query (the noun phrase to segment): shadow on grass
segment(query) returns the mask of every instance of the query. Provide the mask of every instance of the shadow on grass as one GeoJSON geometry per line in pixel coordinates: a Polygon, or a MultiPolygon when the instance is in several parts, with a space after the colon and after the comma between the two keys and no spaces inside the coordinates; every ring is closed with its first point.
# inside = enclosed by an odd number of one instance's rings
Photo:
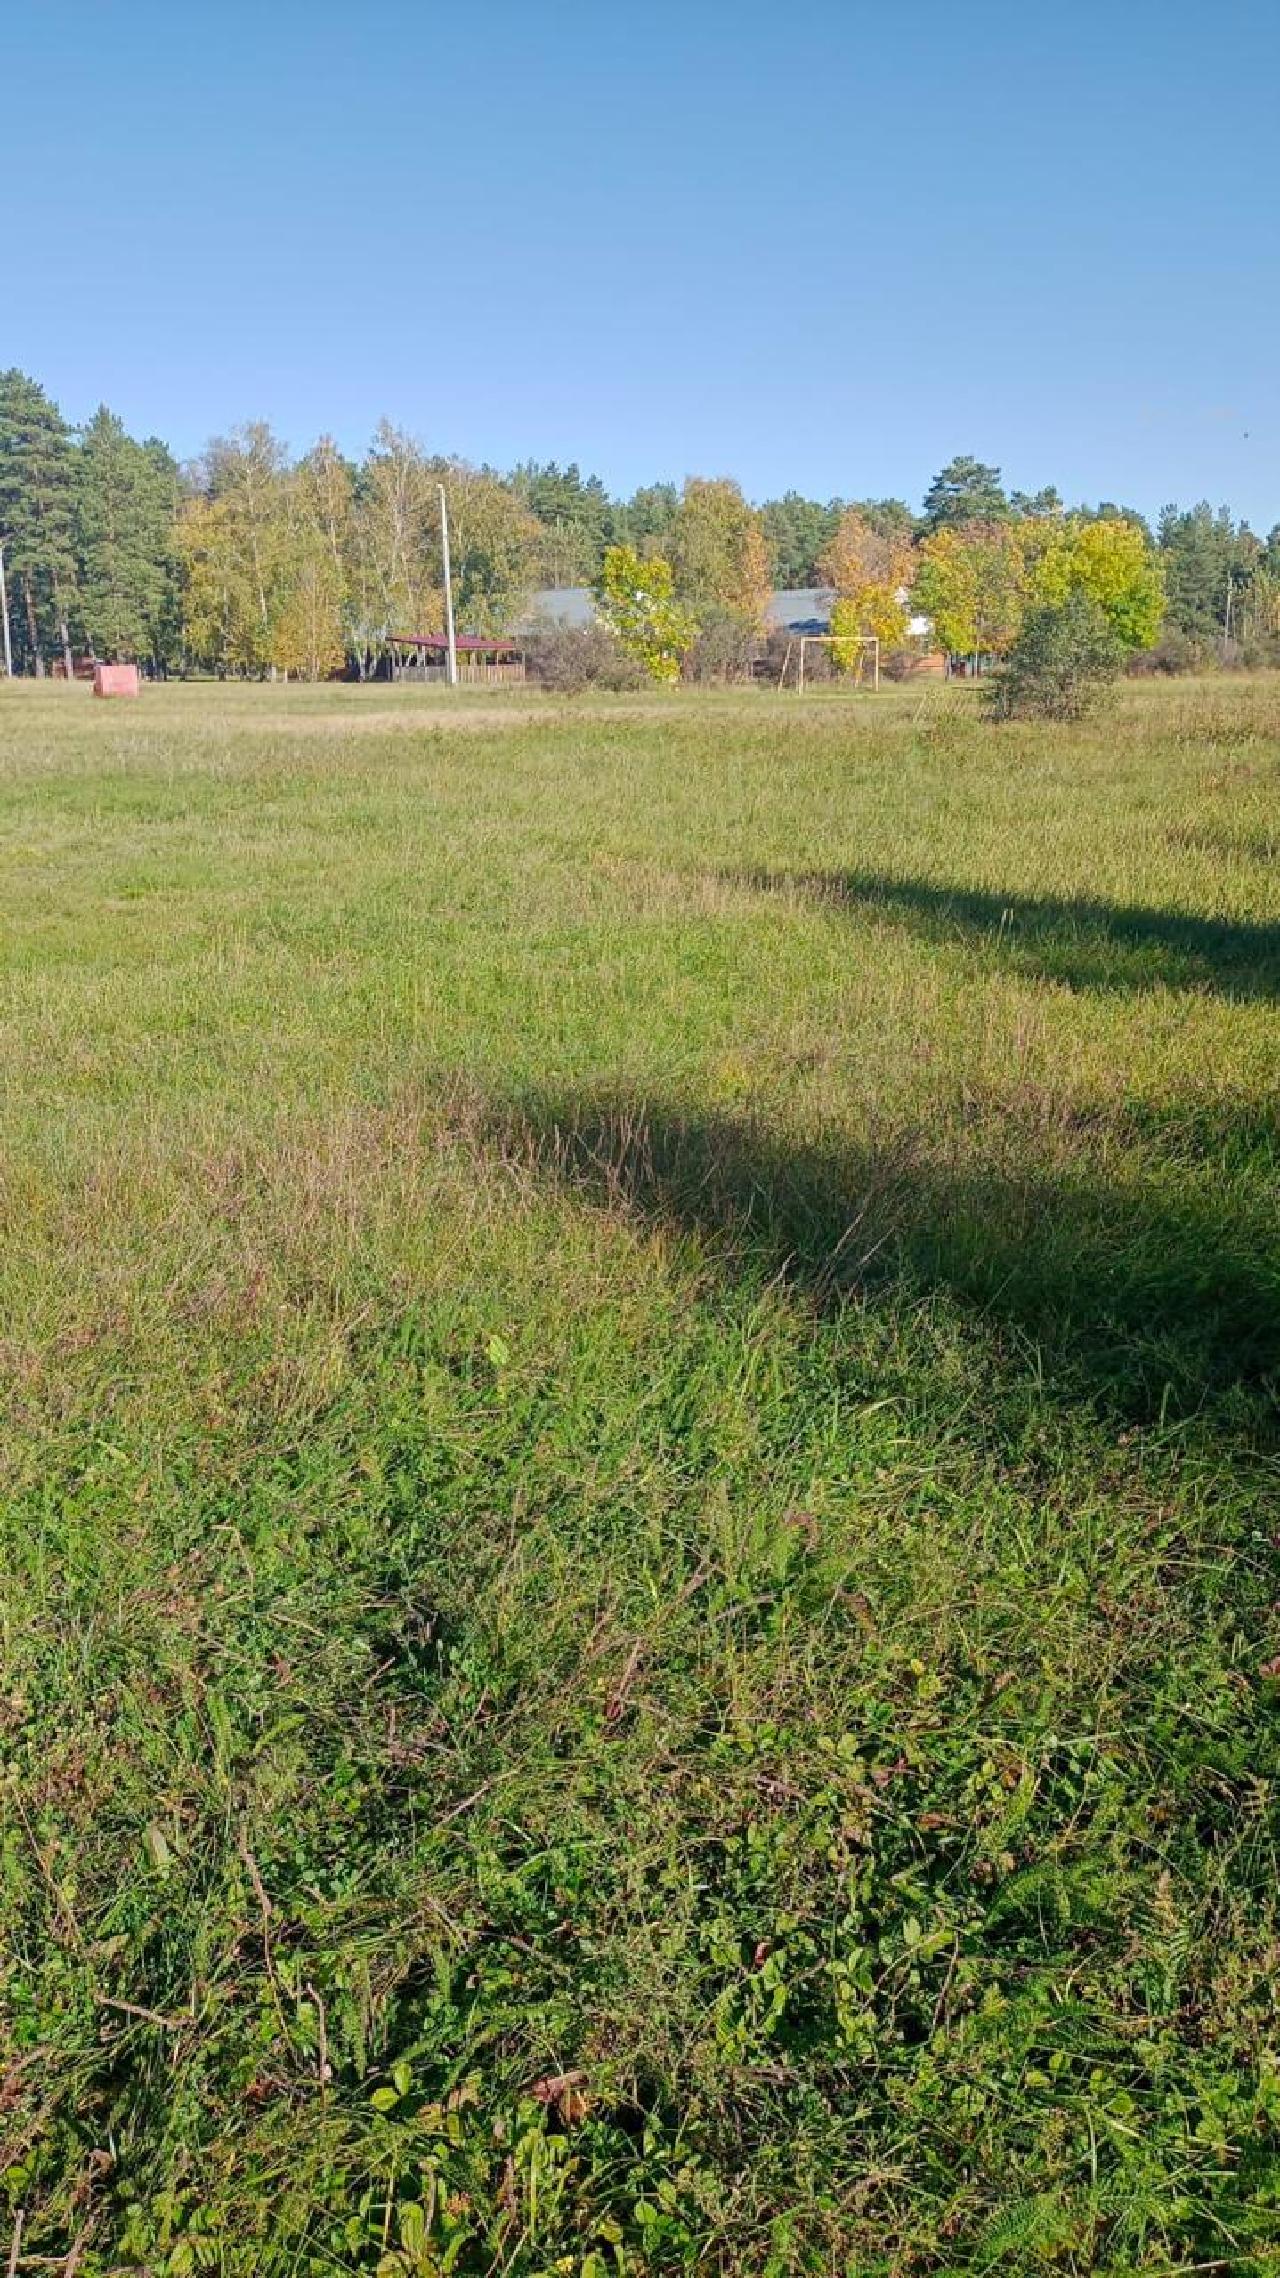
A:
{"type": "Polygon", "coordinates": [[[1162,987],[1218,991],[1235,997],[1280,997],[1280,923],[1211,918],[1172,910],[1114,903],[1098,898],[1039,898],[860,871],[805,873],[758,871],[738,875],[738,882],[766,892],[796,895],[821,905],[860,910],[895,921],[923,939],[995,951],[1012,969],[1079,989],[1120,990],[1162,987]]]}
{"type": "Polygon", "coordinates": [[[530,1098],[496,1117],[488,1135],[508,1161],[554,1180],[621,1216],[695,1236],[726,1281],[780,1280],[821,1313],[895,1293],[914,1301],[942,1292],[1008,1338],[1011,1353],[1055,1375],[1058,1389],[1131,1417],[1187,1412],[1230,1398],[1236,1425],[1272,1440],[1277,1416],[1273,1393],[1280,1362],[1280,1241],[1267,1197],[1274,1152],[1261,1163],[1245,1128],[1232,1174],[1209,1196],[1194,1160],[1137,1161],[1131,1178],[1105,1177],[1091,1146],[1069,1167],[948,1165],[920,1139],[900,1139],[880,1150],[831,1144],[795,1148],[746,1118],[706,1116],[632,1097],[580,1095],[530,1098]]]}

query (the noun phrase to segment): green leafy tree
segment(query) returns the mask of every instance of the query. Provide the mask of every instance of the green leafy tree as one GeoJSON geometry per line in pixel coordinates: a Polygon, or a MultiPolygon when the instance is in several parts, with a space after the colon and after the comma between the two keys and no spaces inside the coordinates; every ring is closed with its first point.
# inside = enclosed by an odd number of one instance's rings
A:
{"type": "Polygon", "coordinates": [[[1008,514],[1009,504],[1002,486],[999,468],[985,464],[970,456],[957,456],[934,477],[923,503],[923,520],[930,531],[977,522],[991,522],[1002,519],[1008,514]]]}
{"type": "Polygon", "coordinates": [[[72,662],[71,626],[76,606],[75,514],[76,482],[72,437],[57,407],[38,383],[15,368],[0,373],[0,541],[4,544],[8,575],[14,584],[14,625],[18,666],[43,675],[50,651],[60,647],[69,674],[72,662]]]}
{"type": "Polygon", "coordinates": [[[915,608],[930,616],[938,645],[951,655],[1000,655],[1006,651],[1018,634],[1026,597],[1028,524],[1003,520],[942,527],[925,539],[920,547],[912,597],[915,608]]]}
{"type": "Polygon", "coordinates": [[[1161,562],[1140,526],[1126,521],[1107,519],[1086,521],[1073,517],[1054,537],[1030,571],[1030,593],[1038,604],[1062,605],[1074,592],[1083,593],[1101,609],[1123,651],[1130,653],[1150,648],[1158,639],[1165,610],[1165,588],[1161,562]]]}
{"type": "MultiPolygon", "coordinates": [[[[434,459],[427,463],[433,498],[438,506],[437,483],[444,486],[448,511],[456,615],[461,628],[483,635],[505,631],[519,614],[538,581],[542,542],[541,527],[518,491],[491,470],[456,460],[434,459]]],[[[428,513],[426,556],[433,584],[443,589],[443,570],[438,511],[428,513]]]]}
{"type": "Polygon", "coordinates": [[[715,609],[731,612],[752,627],[762,625],[771,587],[769,556],[760,517],[746,501],[738,484],[726,479],[690,478],[685,484],[680,506],[669,533],[668,549],[678,595],[697,613],[715,609]]]}
{"type": "Polygon", "coordinates": [[[914,607],[928,616],[937,645],[949,655],[966,655],[976,651],[978,614],[977,574],[973,555],[955,530],[940,530],[925,540],[921,548],[913,590],[914,607]]]}
{"type": "Polygon", "coordinates": [[[411,437],[385,420],[380,422],[357,479],[349,571],[355,644],[362,672],[373,671],[390,634],[397,632],[438,633],[444,621],[438,534],[438,491],[423,451],[411,437]]]}
{"type": "Polygon", "coordinates": [[[178,504],[178,471],[164,447],[156,442],[140,443],[128,436],[121,421],[103,405],[87,426],[75,457],[75,534],[81,619],[93,652],[112,661],[149,658],[162,665],[172,654],[175,623],[175,528],[178,504]]]}
{"type": "Polygon", "coordinates": [[[674,682],[679,676],[682,664],[697,636],[697,621],[676,598],[672,565],[661,556],[642,557],[633,547],[620,545],[607,549],[596,591],[599,614],[624,648],[658,682],[674,682]]]}

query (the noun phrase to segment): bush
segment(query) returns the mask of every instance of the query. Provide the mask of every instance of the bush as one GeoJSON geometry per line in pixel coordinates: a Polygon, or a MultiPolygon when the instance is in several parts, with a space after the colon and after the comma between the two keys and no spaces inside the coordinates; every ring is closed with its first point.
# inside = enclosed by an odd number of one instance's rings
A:
{"type": "Polygon", "coordinates": [[[530,637],[525,644],[527,678],[553,693],[572,694],[592,688],[628,692],[644,685],[647,677],[639,663],[627,653],[615,634],[602,624],[594,622],[584,626],[552,626],[530,637]]]}
{"type": "Polygon", "coordinates": [[[1206,660],[1203,646],[1178,627],[1169,625],[1154,648],[1138,653],[1130,659],[1127,668],[1129,674],[1136,677],[1157,676],[1174,676],[1203,670],[1206,660]]]}
{"type": "Polygon", "coordinates": [[[983,694],[988,714],[997,719],[1032,718],[1069,721],[1081,719],[1123,667],[1124,650],[1102,607],[1079,589],[1061,602],[1028,610],[1019,636],[983,694]]]}
{"type": "Polygon", "coordinates": [[[761,639],[750,620],[731,610],[717,609],[705,612],[698,636],[684,661],[683,676],[687,681],[705,684],[745,683],[753,677],[755,660],[761,649],[761,639]]]}
{"type": "Polygon", "coordinates": [[[1155,647],[1131,658],[1126,669],[1131,676],[1140,677],[1280,668],[1280,634],[1257,633],[1242,641],[1224,638],[1222,634],[1190,634],[1176,626],[1167,627],[1155,647]]]}

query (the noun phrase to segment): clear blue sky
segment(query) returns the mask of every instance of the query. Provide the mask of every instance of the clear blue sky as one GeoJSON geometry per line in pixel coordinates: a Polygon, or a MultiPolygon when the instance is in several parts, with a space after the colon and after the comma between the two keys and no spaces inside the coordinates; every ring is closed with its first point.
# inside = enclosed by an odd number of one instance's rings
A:
{"type": "Polygon", "coordinates": [[[1225,500],[1264,529],[1280,520],[1280,9],[1275,0],[973,0],[970,6],[728,0],[532,0],[446,8],[433,1],[31,0],[6,9],[1,39],[6,217],[0,286],[0,361],[32,370],[78,421],[105,398],[135,432],[160,432],[184,456],[239,419],[265,416],[298,449],[326,429],[355,452],[384,412],[437,448],[506,466],[522,456],[575,458],[619,488],[691,472],[736,474],[750,493],[920,494],[937,465],[960,450],[999,462],[1010,484],[1157,508],[1166,498],[1225,500]]]}

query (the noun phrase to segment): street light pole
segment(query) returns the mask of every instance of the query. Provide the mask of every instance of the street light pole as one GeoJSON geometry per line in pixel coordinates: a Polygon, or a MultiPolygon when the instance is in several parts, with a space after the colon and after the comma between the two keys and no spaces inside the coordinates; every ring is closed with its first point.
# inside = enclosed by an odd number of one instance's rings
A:
{"type": "Polygon", "coordinates": [[[5,573],[4,546],[0,540],[0,618],[3,624],[3,645],[5,677],[11,679],[13,674],[10,623],[5,573]]]}
{"type": "Polygon", "coordinates": [[[441,529],[448,648],[448,681],[451,686],[456,685],[458,676],[454,614],[453,608],[448,520],[445,490],[442,483],[438,485],[440,503],[441,529]]]}

